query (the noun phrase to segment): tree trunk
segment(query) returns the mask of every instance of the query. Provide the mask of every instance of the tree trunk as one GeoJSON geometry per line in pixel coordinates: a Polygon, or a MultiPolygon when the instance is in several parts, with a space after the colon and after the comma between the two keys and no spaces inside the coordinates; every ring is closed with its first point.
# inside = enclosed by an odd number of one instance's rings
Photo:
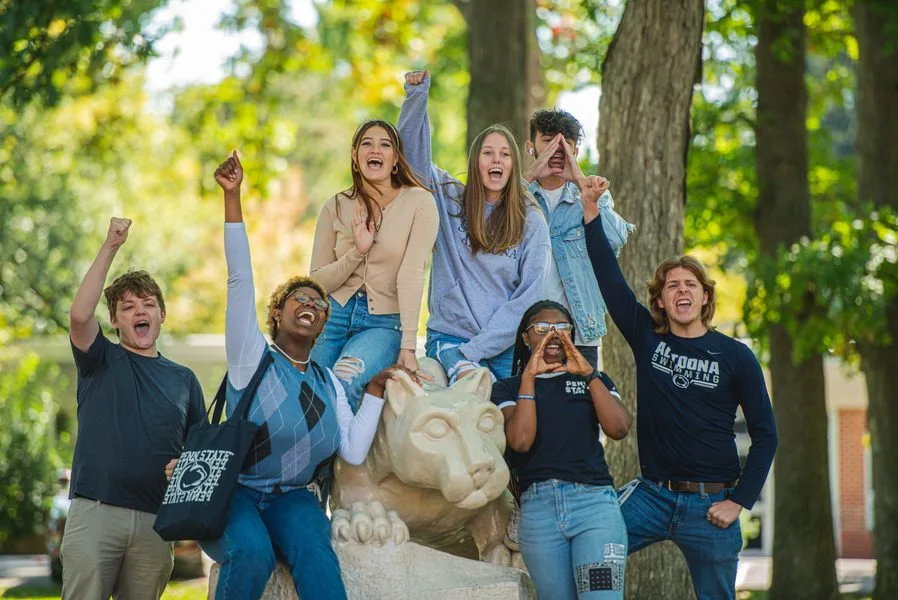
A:
{"type": "MultiPolygon", "coordinates": [[[[664,259],[682,252],[687,151],[690,139],[689,126],[693,86],[700,74],[704,6],[702,0],[635,0],[628,2],[603,64],[599,139],[600,173],[611,181],[612,189],[621,211],[638,226],[638,238],[630,242],[621,255],[621,269],[639,296],[657,265],[664,259]]],[[[678,600],[694,597],[683,555],[669,542],[652,546],[630,557],[627,573],[627,597],[678,600]]],[[[604,341],[603,359],[605,368],[619,384],[626,406],[635,415],[636,381],[631,351],[614,326],[604,341]]],[[[609,444],[608,459],[613,475],[620,484],[639,474],[636,428],[622,441],[609,444]]]]}
{"type": "MultiPolygon", "coordinates": [[[[857,110],[858,118],[857,155],[859,205],[865,206],[872,202],[877,206],[898,210],[898,121],[893,117],[898,101],[898,53],[893,32],[898,19],[898,10],[884,2],[865,0],[856,2],[854,16],[859,49],[857,110]]],[[[891,341],[878,346],[859,345],[868,391],[868,425],[871,441],[874,500],[874,541],[877,566],[875,600],[898,599],[898,439],[893,430],[898,420],[898,409],[892,379],[898,371],[898,353],[894,347],[898,337],[898,298],[893,298],[886,308],[886,329],[891,341]]]]}
{"type": "MultiPolygon", "coordinates": [[[[776,461],[776,476],[774,482],[774,539],[771,599],[818,598],[822,600],[839,597],[835,572],[835,553],[828,460],[827,421],[822,357],[817,355],[797,363],[793,358],[793,340],[784,326],[775,324],[769,327],[771,388],[780,441],[776,461]]],[[[756,164],[759,192],[755,223],[762,255],[772,259],[781,247],[788,247],[802,237],[812,235],[806,120],[807,96],[804,78],[806,42],[803,1],[784,3],[780,0],[768,0],[759,3],[755,17],[758,39],[756,50],[758,102],[756,132],[756,164]]],[[[813,306],[813,290],[805,290],[806,307],[813,306]]],[[[799,322],[808,315],[794,314],[784,316],[799,322]]]]}
{"type": "Polygon", "coordinates": [[[541,84],[541,72],[533,68],[534,60],[538,61],[538,49],[535,34],[535,0],[456,0],[468,25],[468,47],[470,70],[470,81],[467,108],[467,146],[485,128],[496,123],[503,123],[511,129],[520,144],[527,138],[528,112],[541,84]]]}

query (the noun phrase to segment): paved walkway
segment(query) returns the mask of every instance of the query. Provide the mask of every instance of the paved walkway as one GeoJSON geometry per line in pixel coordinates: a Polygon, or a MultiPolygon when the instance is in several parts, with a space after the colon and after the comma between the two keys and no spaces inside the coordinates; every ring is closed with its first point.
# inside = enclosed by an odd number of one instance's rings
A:
{"type": "MultiPolygon", "coordinates": [[[[49,570],[49,561],[45,555],[0,556],[0,590],[25,584],[34,585],[50,585],[49,570]]],[[[838,559],[836,567],[842,593],[872,594],[874,583],[875,561],[859,559],[838,559]]],[[[766,590],[770,587],[771,564],[770,557],[751,555],[741,557],[737,579],[737,590],[766,590]]]]}
{"type": "Polygon", "coordinates": [[[0,591],[24,584],[45,585],[51,585],[49,561],[47,555],[0,555],[0,591]]]}
{"type": "MultiPolygon", "coordinates": [[[[841,594],[872,594],[874,588],[875,560],[861,559],[837,559],[836,568],[841,594]]],[[[750,555],[741,557],[737,577],[737,590],[764,590],[769,589],[771,581],[771,557],[765,556],[750,555]]]]}

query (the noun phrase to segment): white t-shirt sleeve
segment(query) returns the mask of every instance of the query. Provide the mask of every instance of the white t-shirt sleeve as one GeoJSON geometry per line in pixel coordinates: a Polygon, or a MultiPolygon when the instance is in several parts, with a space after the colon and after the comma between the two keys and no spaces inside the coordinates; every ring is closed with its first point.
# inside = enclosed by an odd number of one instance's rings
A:
{"type": "Polygon", "coordinates": [[[246,387],[258,367],[261,358],[267,347],[267,343],[260,329],[256,315],[254,287],[249,245],[244,223],[225,223],[224,234],[224,243],[228,269],[226,321],[226,332],[225,341],[229,380],[236,390],[240,390],[246,387]]]}

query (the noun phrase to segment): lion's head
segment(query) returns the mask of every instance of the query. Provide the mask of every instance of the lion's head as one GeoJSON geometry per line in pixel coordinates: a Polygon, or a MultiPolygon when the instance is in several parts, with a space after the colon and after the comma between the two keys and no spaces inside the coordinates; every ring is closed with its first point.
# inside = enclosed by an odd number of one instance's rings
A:
{"type": "Polygon", "coordinates": [[[450,387],[441,384],[420,386],[402,371],[397,380],[388,382],[385,396],[387,400],[376,442],[379,455],[388,457],[393,473],[405,484],[440,491],[447,502],[461,509],[477,509],[499,497],[507,487],[510,475],[502,455],[506,447],[503,414],[490,401],[492,383],[488,369],[478,369],[450,387]]]}

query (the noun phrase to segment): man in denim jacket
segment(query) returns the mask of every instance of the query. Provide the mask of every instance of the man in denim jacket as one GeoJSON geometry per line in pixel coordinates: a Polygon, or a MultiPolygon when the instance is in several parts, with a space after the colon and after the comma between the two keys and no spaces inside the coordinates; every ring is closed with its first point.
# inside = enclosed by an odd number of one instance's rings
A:
{"type": "MultiPolygon", "coordinates": [[[[577,349],[594,365],[598,365],[598,350],[606,330],[605,318],[606,306],[587,256],[583,224],[583,211],[580,191],[586,180],[575,160],[578,148],[583,132],[580,122],[570,113],[560,110],[539,110],[530,119],[530,139],[525,143],[526,152],[535,159],[524,175],[530,191],[543,211],[549,224],[552,252],[554,260],[550,262],[546,276],[546,297],[562,304],[569,308],[575,320],[577,349]]],[[[611,194],[605,191],[598,200],[604,231],[617,254],[635,228],[615,212],[611,194]]]]}

